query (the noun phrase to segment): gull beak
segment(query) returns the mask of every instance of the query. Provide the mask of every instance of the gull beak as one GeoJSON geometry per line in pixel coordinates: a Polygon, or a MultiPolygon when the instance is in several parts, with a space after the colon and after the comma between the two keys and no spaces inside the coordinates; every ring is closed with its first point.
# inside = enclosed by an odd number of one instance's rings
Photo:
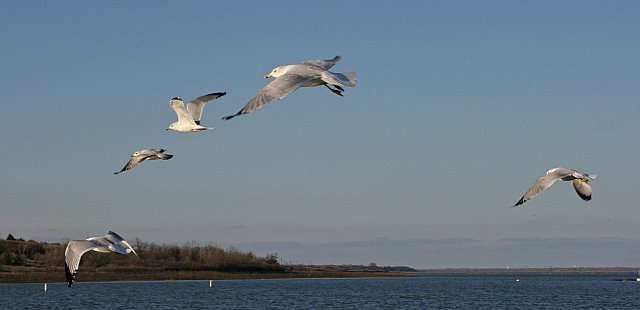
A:
{"type": "Polygon", "coordinates": [[[164,129],[167,131],[168,131],[171,129],[169,128],[164,129]]]}
{"type": "Polygon", "coordinates": [[[265,79],[268,78],[272,77],[271,74],[272,73],[269,73],[264,76],[265,79]]]}

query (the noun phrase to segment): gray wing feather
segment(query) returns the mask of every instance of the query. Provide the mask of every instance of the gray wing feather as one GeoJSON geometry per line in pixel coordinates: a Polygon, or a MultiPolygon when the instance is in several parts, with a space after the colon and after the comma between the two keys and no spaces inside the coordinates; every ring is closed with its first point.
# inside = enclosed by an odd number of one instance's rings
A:
{"type": "Polygon", "coordinates": [[[195,126],[195,122],[193,118],[189,112],[185,107],[182,101],[175,100],[171,100],[170,105],[170,106],[175,112],[178,118],[178,122],[183,123],[191,123],[195,126]]]}
{"type": "Polygon", "coordinates": [[[114,174],[118,174],[120,173],[131,169],[143,161],[154,155],[144,154],[143,154],[131,158],[123,168],[118,172],[114,172],[114,174]]]}
{"type": "Polygon", "coordinates": [[[571,177],[568,179],[575,178],[583,178],[590,177],[586,174],[581,172],[574,169],[566,168],[562,167],[558,167],[556,168],[550,169],[547,173],[547,175],[553,175],[557,177],[558,178],[563,179],[569,177],[571,177]]]}
{"type": "Polygon", "coordinates": [[[80,263],[81,257],[86,252],[100,248],[105,246],[97,241],[91,240],[73,240],[68,243],[65,252],[65,262],[70,271],[72,275],[75,275],[80,263]]]}
{"type": "Polygon", "coordinates": [[[333,73],[325,70],[322,74],[322,80],[330,84],[342,86],[347,86],[352,87],[356,86],[357,80],[357,74],[354,72],[350,72],[342,74],[343,73],[333,73]]]}
{"type": "Polygon", "coordinates": [[[160,153],[164,153],[166,150],[159,147],[154,147],[147,150],[142,150],[138,152],[142,152],[145,153],[149,152],[150,154],[155,153],[155,154],[160,153]]]}
{"type": "Polygon", "coordinates": [[[559,178],[552,174],[548,174],[538,178],[533,184],[525,193],[521,198],[513,207],[520,205],[533,198],[546,189],[552,186],[555,182],[559,180],[559,178]]]}
{"type": "Polygon", "coordinates": [[[332,59],[324,60],[312,60],[304,61],[303,64],[305,64],[322,68],[322,69],[327,70],[334,66],[341,58],[341,56],[336,56],[332,59]]]}
{"type": "Polygon", "coordinates": [[[223,119],[227,120],[236,116],[252,112],[266,105],[275,100],[280,100],[299,88],[312,79],[312,77],[306,76],[302,76],[295,74],[284,74],[273,81],[266,86],[260,91],[235,115],[223,117],[223,119]]]}
{"type": "Polygon", "coordinates": [[[123,240],[120,242],[126,246],[125,253],[122,254],[127,254],[131,252],[138,256],[138,255],[133,248],[129,243],[127,240],[123,240]]]}
{"type": "Polygon", "coordinates": [[[549,170],[546,174],[553,174],[557,176],[563,180],[568,181],[574,179],[582,179],[587,178],[593,180],[597,179],[597,174],[590,174],[584,173],[574,169],[567,168],[561,167],[557,167],[559,168],[554,168],[549,170]]]}
{"type": "Polygon", "coordinates": [[[187,104],[187,109],[190,114],[195,122],[200,121],[203,111],[204,107],[208,102],[223,96],[226,95],[226,92],[215,92],[217,93],[212,93],[198,97],[190,101],[188,105],[187,104]]]}

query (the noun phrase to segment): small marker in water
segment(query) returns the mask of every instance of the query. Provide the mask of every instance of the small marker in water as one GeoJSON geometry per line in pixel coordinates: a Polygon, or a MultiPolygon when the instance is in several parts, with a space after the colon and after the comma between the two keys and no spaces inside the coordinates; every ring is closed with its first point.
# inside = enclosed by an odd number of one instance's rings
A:
{"type": "Polygon", "coordinates": [[[516,282],[519,282],[521,280],[517,279],[516,278],[516,282]]]}
{"type": "Polygon", "coordinates": [[[209,287],[212,287],[212,280],[210,280],[209,283],[209,287]]]}
{"type": "Polygon", "coordinates": [[[47,283],[44,283],[44,292],[47,292],[48,288],[48,287],[47,283]]]}

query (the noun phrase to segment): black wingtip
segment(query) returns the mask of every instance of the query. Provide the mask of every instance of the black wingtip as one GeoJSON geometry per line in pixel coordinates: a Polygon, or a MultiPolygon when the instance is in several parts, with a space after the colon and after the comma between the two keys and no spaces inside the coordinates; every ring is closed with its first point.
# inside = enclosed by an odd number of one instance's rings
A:
{"type": "Polygon", "coordinates": [[[198,121],[194,121],[196,125],[200,125],[200,120],[196,120],[198,121]]]}
{"type": "Polygon", "coordinates": [[[241,115],[241,113],[239,112],[236,114],[222,117],[222,120],[229,120],[237,116],[241,115]]]}
{"type": "Polygon", "coordinates": [[[578,196],[585,201],[590,201],[592,197],[591,195],[588,196],[582,195],[579,193],[578,192],[578,196]]]}
{"type": "Polygon", "coordinates": [[[67,264],[65,262],[65,273],[66,279],[68,283],[68,287],[71,287],[73,283],[74,275],[75,274],[72,274],[67,264]]]}
{"type": "Polygon", "coordinates": [[[523,196],[518,202],[511,207],[512,208],[514,208],[518,206],[523,204],[525,201],[523,196]]]}

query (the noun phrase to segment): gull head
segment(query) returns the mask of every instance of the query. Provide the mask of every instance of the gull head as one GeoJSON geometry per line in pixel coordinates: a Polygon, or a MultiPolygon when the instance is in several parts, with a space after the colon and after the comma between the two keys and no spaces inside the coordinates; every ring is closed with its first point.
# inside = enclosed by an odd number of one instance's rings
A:
{"type": "Polygon", "coordinates": [[[179,97],[174,97],[170,100],[177,100],[181,101],[183,100],[179,97]]]}
{"type": "Polygon", "coordinates": [[[289,66],[279,66],[275,68],[271,71],[271,72],[266,75],[265,74],[265,78],[276,77],[276,78],[281,76],[288,72],[289,66]]]}
{"type": "Polygon", "coordinates": [[[170,124],[168,128],[166,128],[166,131],[172,130],[177,131],[176,129],[177,123],[178,122],[173,122],[175,123],[170,124]]]}
{"type": "Polygon", "coordinates": [[[135,157],[141,154],[139,153],[141,152],[137,151],[135,152],[131,155],[131,157],[135,157]]]}

